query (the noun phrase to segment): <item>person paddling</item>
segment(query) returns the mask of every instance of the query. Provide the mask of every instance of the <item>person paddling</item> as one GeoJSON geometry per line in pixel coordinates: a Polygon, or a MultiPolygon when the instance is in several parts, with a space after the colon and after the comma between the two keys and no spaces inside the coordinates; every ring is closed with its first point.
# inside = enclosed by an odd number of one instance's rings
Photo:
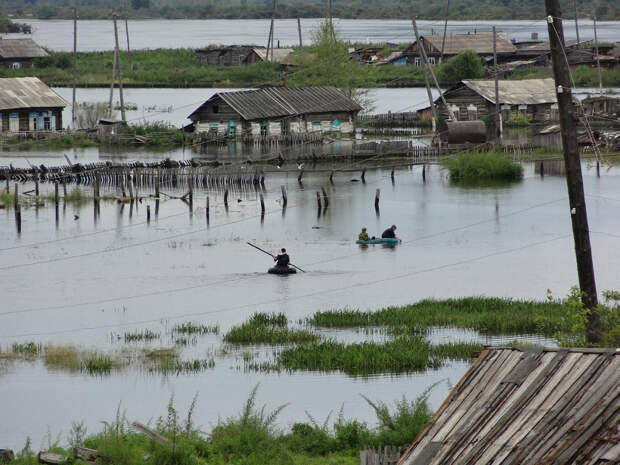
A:
{"type": "Polygon", "coordinates": [[[279,267],[288,267],[288,266],[290,262],[290,258],[288,254],[287,255],[286,250],[287,249],[283,248],[281,250],[281,254],[278,255],[274,257],[274,261],[276,261],[276,266],[279,267]]]}
{"type": "Polygon", "coordinates": [[[381,237],[384,238],[389,238],[396,239],[400,242],[403,242],[400,238],[395,235],[395,230],[397,229],[396,225],[392,225],[391,227],[387,229],[383,232],[381,237]]]}

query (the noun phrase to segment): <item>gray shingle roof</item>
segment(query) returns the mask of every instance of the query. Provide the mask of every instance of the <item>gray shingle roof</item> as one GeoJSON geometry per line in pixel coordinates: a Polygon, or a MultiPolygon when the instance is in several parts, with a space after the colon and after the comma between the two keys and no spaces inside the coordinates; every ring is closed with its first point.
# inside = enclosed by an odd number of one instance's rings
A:
{"type": "Polygon", "coordinates": [[[19,58],[34,58],[47,57],[48,53],[35,42],[31,39],[0,39],[0,57],[4,59],[19,58]]]}
{"type": "Polygon", "coordinates": [[[589,465],[617,463],[620,452],[620,349],[590,349],[492,348],[484,351],[455,387],[426,427],[399,461],[399,465],[475,464],[536,465],[542,464],[589,465]]]}
{"type": "MultiPolygon", "coordinates": [[[[473,50],[478,54],[493,54],[493,34],[486,32],[471,34],[456,34],[446,35],[445,39],[444,54],[450,55],[458,53],[465,50],[473,50]]],[[[501,32],[497,34],[497,53],[512,53],[516,51],[516,47],[508,38],[506,34],[501,32]]],[[[423,35],[423,39],[430,43],[437,51],[441,51],[443,38],[443,34],[438,34],[434,35],[423,35]]]]}
{"type": "Polygon", "coordinates": [[[4,78],[0,79],[0,110],[6,110],[22,108],[46,108],[65,107],[70,105],[51,89],[36,77],[24,77],[22,78],[4,78]]]}
{"type": "MultiPolygon", "coordinates": [[[[553,79],[546,79],[508,80],[502,80],[498,82],[500,104],[517,105],[557,103],[555,88],[555,83],[553,79]]],[[[477,93],[490,102],[495,104],[495,85],[494,80],[462,80],[463,84],[477,93]]]]}
{"type": "Polygon", "coordinates": [[[190,115],[190,117],[199,112],[201,108],[219,97],[229,105],[245,120],[261,120],[271,118],[287,116],[295,116],[304,114],[338,112],[354,112],[362,110],[361,106],[334,87],[304,87],[300,88],[280,87],[271,87],[255,90],[243,91],[221,92],[214,95],[190,115]]]}

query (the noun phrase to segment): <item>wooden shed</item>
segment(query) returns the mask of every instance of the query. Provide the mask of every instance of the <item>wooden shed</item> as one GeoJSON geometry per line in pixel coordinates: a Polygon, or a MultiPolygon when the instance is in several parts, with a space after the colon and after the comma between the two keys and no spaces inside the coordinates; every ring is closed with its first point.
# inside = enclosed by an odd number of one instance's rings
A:
{"type": "Polygon", "coordinates": [[[265,136],[288,135],[292,133],[323,132],[334,132],[351,133],[354,129],[354,119],[362,107],[335,87],[305,87],[301,88],[270,87],[262,89],[245,91],[217,92],[187,117],[195,123],[195,132],[205,132],[233,138],[244,135],[265,136]]]}
{"type": "MultiPolygon", "coordinates": [[[[541,122],[559,119],[554,79],[529,79],[527,80],[500,80],[498,85],[499,89],[499,100],[502,118],[504,122],[520,114],[533,122],[541,122]]],[[[475,120],[482,119],[495,112],[495,80],[464,80],[444,92],[446,102],[459,121],[475,120]]],[[[444,117],[448,117],[448,112],[440,98],[435,101],[444,117]]]]}
{"type": "Polygon", "coordinates": [[[232,46],[215,47],[211,47],[195,50],[198,63],[204,65],[226,67],[231,67],[242,66],[246,64],[246,59],[251,52],[258,47],[251,45],[230,45],[232,46]]]}
{"type": "MultiPolygon", "coordinates": [[[[451,34],[445,36],[445,43],[443,34],[426,35],[420,36],[420,42],[422,42],[431,65],[439,64],[443,48],[443,57],[444,61],[466,50],[472,50],[481,57],[493,56],[493,34],[488,32],[479,32],[471,34],[451,34]]],[[[515,56],[516,49],[515,45],[509,40],[506,34],[501,32],[497,34],[497,54],[499,63],[510,59],[515,56]]],[[[403,52],[407,59],[408,64],[417,66],[421,66],[422,60],[418,42],[415,42],[403,52]]]]}
{"type": "Polygon", "coordinates": [[[290,48],[275,48],[269,52],[269,57],[267,58],[267,48],[255,48],[245,57],[244,64],[250,65],[258,62],[262,62],[267,61],[277,63],[281,63],[285,62],[289,55],[290,55],[295,51],[290,48]]]}
{"type": "Polygon", "coordinates": [[[442,405],[401,458],[398,465],[476,464],[481,465],[538,465],[542,464],[587,465],[618,464],[620,457],[620,349],[567,349],[526,347],[491,348],[484,351],[454,388],[442,405]]]}
{"type": "Polygon", "coordinates": [[[62,110],[68,103],[36,77],[25,77],[21,78],[0,78],[0,130],[13,132],[24,131],[54,131],[62,129],[62,110]]]}
{"type": "Polygon", "coordinates": [[[600,96],[592,97],[588,97],[582,100],[581,104],[584,114],[589,115],[596,115],[603,114],[607,115],[620,116],[620,97],[604,96],[600,96]]]}
{"type": "Polygon", "coordinates": [[[0,67],[16,69],[33,67],[33,59],[38,58],[47,57],[49,54],[32,39],[0,39],[0,67]]]}

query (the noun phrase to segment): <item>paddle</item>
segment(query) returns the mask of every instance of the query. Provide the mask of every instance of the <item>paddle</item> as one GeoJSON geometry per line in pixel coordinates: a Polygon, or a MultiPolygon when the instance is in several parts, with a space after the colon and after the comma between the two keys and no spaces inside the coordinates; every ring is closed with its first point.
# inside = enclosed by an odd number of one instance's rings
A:
{"type": "MultiPolygon", "coordinates": [[[[272,258],[276,258],[275,257],[274,255],[255,245],[249,242],[247,242],[247,244],[264,253],[271,256],[272,258]]],[[[305,273],[305,271],[297,266],[291,263],[289,263],[289,265],[305,273]]]]}

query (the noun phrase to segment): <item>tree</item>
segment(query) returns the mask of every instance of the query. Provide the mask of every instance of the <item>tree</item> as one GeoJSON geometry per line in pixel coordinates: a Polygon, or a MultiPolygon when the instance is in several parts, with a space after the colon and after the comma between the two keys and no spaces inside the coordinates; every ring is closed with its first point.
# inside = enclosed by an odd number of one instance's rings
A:
{"type": "Polygon", "coordinates": [[[465,50],[448,60],[438,68],[438,79],[443,82],[455,83],[465,79],[474,79],[482,77],[484,68],[482,59],[472,50],[465,50]]]}

